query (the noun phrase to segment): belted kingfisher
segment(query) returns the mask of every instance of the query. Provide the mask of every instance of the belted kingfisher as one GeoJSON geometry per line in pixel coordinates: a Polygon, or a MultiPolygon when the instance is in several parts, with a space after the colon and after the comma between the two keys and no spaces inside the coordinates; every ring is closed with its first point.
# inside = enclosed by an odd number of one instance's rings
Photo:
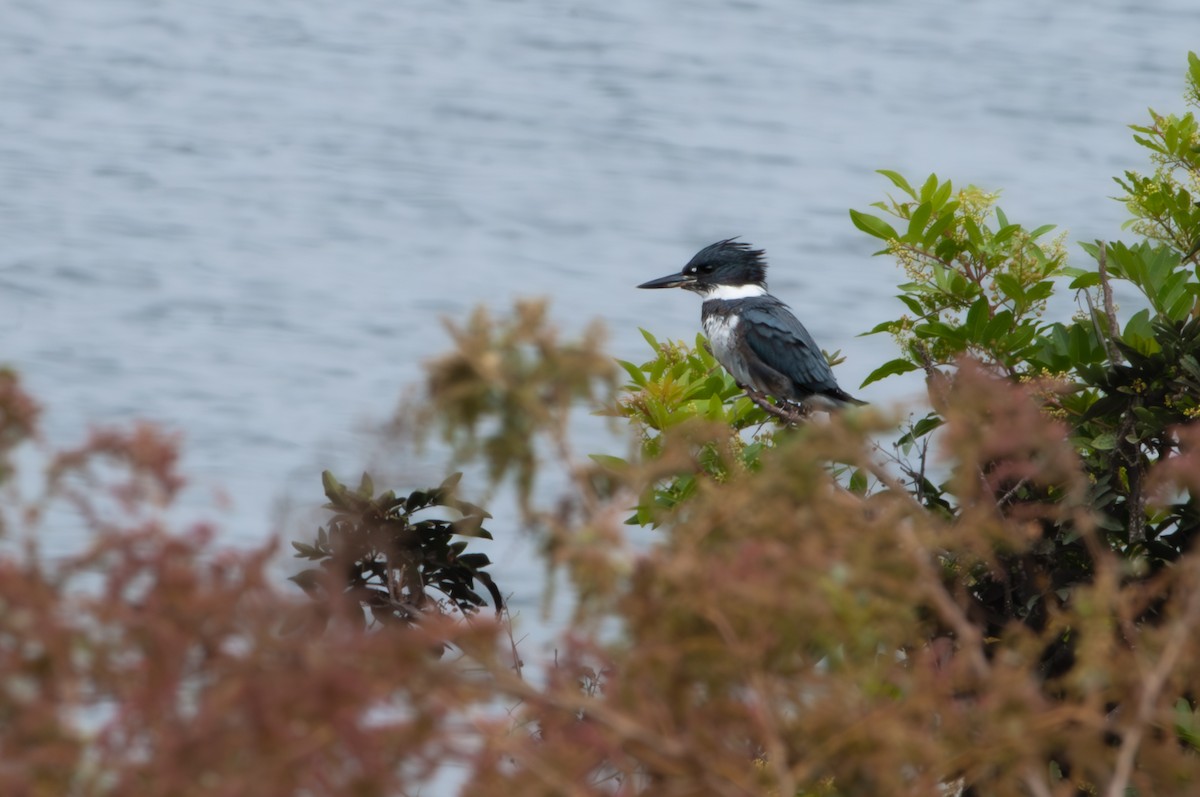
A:
{"type": "Polygon", "coordinates": [[[746,243],[727,238],[701,249],[680,272],[641,284],[638,288],[649,289],[680,287],[703,295],[702,324],[715,358],[731,374],[742,389],[792,402],[805,402],[811,407],[827,411],[866,403],[849,395],[838,386],[830,366],[810,334],[784,303],[767,292],[765,251],[753,249],[746,243]]]}

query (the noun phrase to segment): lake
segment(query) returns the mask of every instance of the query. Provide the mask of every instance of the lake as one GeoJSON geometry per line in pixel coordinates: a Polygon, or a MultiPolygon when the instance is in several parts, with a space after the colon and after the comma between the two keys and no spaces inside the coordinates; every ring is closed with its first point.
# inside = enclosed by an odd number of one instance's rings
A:
{"type": "MultiPolygon", "coordinates": [[[[876,403],[899,398],[903,382],[857,387],[868,372],[895,355],[890,338],[856,336],[896,311],[899,273],[850,222],[846,211],[882,198],[889,184],[873,170],[889,167],[919,179],[930,173],[1003,191],[1002,205],[1013,221],[1062,224],[1072,241],[1119,237],[1123,214],[1111,176],[1148,165],[1125,125],[1144,122],[1147,108],[1181,111],[1187,49],[1197,47],[1200,7],[1189,0],[1040,3],[731,0],[578,2],[463,0],[418,4],[352,0],[217,0],[186,4],[144,0],[0,0],[0,360],[18,368],[47,408],[47,441],[71,445],[92,425],[149,418],[183,434],[190,484],[181,512],[214,519],[234,545],[309,535],[323,467],[350,478],[381,457],[373,430],[448,341],[439,318],[461,318],[482,301],[500,310],[520,295],[552,296],[554,316],[569,330],[602,318],[618,357],[645,358],[639,325],[662,337],[692,339],[699,326],[699,301],[683,292],[638,292],[633,286],[676,269],[704,244],[736,234],[769,252],[772,290],[793,306],[823,347],[848,356],[838,372],[843,387],[876,403]]],[[[514,587],[514,606],[536,607],[541,573],[510,515],[497,514],[496,579],[514,587]]],[[[395,487],[409,489],[441,480],[415,459],[395,487]]],[[[620,449],[603,431],[583,425],[580,452],[620,449]]],[[[55,531],[72,545],[70,523],[55,531]]]]}

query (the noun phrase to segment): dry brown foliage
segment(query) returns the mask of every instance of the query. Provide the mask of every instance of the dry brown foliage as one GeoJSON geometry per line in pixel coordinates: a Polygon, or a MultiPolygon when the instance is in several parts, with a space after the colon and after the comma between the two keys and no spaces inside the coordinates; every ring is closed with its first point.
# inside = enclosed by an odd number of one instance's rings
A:
{"type": "MultiPolygon", "coordinates": [[[[444,762],[468,757],[474,744],[462,730],[465,708],[491,697],[490,688],[458,662],[432,654],[444,643],[483,650],[496,643],[498,626],[483,620],[470,624],[430,621],[401,633],[364,634],[358,607],[336,601],[316,607],[290,591],[267,566],[275,545],[249,552],[218,549],[203,526],[173,533],[141,511],[168,503],[181,486],[175,441],[143,423],[129,430],[97,430],[79,447],[52,457],[46,471],[44,497],[35,507],[22,506],[10,488],[4,512],[10,528],[46,533],[37,523],[61,499],[79,512],[93,538],[81,553],[52,557],[34,536],[6,544],[0,570],[0,795],[391,795],[412,793],[444,762]],[[283,632],[297,613],[333,613],[322,635],[283,632]]],[[[36,432],[34,405],[12,374],[5,375],[0,437],[12,449],[36,432]]]]}
{"type": "MultiPolygon", "coordinates": [[[[11,504],[5,509],[10,538],[0,572],[0,795],[415,795],[429,781],[473,795],[935,795],[965,788],[987,795],[1192,795],[1200,759],[1176,726],[1200,676],[1200,559],[1190,552],[1175,565],[1142,579],[1098,537],[1084,496],[1084,475],[1061,425],[1045,416],[1030,391],[964,364],[948,386],[941,464],[953,470],[962,511],[951,519],[924,508],[877,462],[870,435],[893,427],[892,420],[870,411],[814,422],[780,436],[758,472],[731,470],[724,482],[708,481],[664,523],[654,545],[632,546],[621,521],[648,483],[730,443],[717,428],[690,425],[669,436],[661,459],[620,473],[572,458],[562,414],[575,398],[612,378],[589,344],[570,344],[554,368],[529,369],[529,352],[551,357],[560,346],[542,317],[526,316],[517,327],[498,328],[481,316],[458,337],[459,351],[434,367],[430,411],[464,424],[474,450],[492,453],[513,427],[472,427],[497,406],[507,419],[530,401],[543,406],[522,435],[546,434],[571,479],[569,495],[528,502],[528,520],[576,587],[574,621],[552,662],[515,668],[502,627],[481,616],[468,622],[438,619],[368,634],[347,602],[311,603],[269,577],[270,551],[219,551],[204,528],[170,533],[139,508],[172,499],[179,486],[173,442],[149,428],[100,432],[50,465],[46,501],[71,500],[96,534],[84,553],[50,561],[36,541],[15,545],[15,529],[47,514],[11,504]],[[995,626],[966,589],[995,570],[998,557],[1027,557],[1026,586],[1049,596],[1041,622],[995,626]],[[1045,520],[1068,524],[1095,565],[1087,583],[1058,584],[1036,556],[1045,520]],[[866,498],[846,491],[830,473],[831,460],[875,473],[882,487],[866,498]],[[298,611],[329,613],[323,633],[284,633],[298,611]],[[130,521],[89,510],[112,497],[130,521]]],[[[0,439],[6,452],[36,432],[33,404],[9,374],[0,385],[0,439]]],[[[1192,427],[1178,432],[1183,452],[1150,475],[1158,490],[1197,490],[1199,437],[1192,427]]],[[[539,464],[528,439],[514,461],[523,487],[539,464]]]]}

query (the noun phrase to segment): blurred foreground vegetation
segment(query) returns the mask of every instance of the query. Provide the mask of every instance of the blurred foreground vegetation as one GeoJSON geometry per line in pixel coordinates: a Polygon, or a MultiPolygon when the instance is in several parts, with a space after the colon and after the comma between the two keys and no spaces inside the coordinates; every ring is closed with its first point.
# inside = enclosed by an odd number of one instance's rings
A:
{"type": "MultiPolygon", "coordinates": [[[[465,794],[578,795],[1193,795],[1200,784],[1200,559],[1193,544],[1200,527],[1200,192],[1200,138],[1193,115],[1152,115],[1134,134],[1150,157],[1147,171],[1117,177],[1133,240],[1085,242],[1070,264],[1065,236],[1007,218],[994,194],[931,176],[918,182],[885,170],[888,198],[850,218],[903,268],[898,315],[869,331],[894,338],[898,356],[875,369],[867,384],[911,371],[924,375],[928,404],[913,416],[880,405],[787,427],[744,398],[702,346],[654,339],[646,363],[613,363],[597,328],[563,341],[535,301],[497,319],[483,310],[450,326],[453,349],[429,367],[425,396],[396,418],[398,442],[437,436],[464,461],[482,463],[491,486],[511,483],[520,498],[521,525],[537,536],[547,567],[568,577],[573,618],[551,663],[524,663],[512,641],[488,558],[472,549],[490,515],[461,496],[457,475],[400,496],[363,478],[356,490],[325,474],[330,520],[293,545],[306,566],[292,578],[307,597],[270,576],[271,547],[251,553],[215,550],[208,529],[167,530],[157,518],[181,487],[175,443],[151,426],[97,431],[78,448],[54,453],[31,498],[16,488],[14,452],[37,443],[40,410],[13,372],[0,371],[0,474],[6,547],[0,563],[0,793],[7,795],[390,795],[422,793],[437,773],[451,772],[465,794]],[[89,549],[50,560],[37,536],[55,504],[71,506],[94,533],[89,549]],[[583,406],[630,432],[628,450],[579,454],[570,441],[570,416],[583,406]],[[656,527],[652,545],[631,545],[630,525],[656,527]],[[537,489],[547,469],[566,476],[561,493],[537,489]],[[1054,295],[1074,297],[1072,317],[1053,317],[1054,295]],[[1138,298],[1130,311],[1117,308],[1113,288],[1138,298]]],[[[1189,56],[1188,103],[1200,106],[1200,59],[1189,56]]]]}

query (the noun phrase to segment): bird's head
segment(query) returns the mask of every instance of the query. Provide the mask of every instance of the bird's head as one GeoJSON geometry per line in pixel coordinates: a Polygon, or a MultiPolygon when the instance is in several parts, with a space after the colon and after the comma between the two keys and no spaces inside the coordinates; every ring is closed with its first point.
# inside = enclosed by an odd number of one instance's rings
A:
{"type": "Polygon", "coordinates": [[[679,287],[702,294],[709,298],[733,298],[737,296],[762,295],[766,289],[766,263],[763,250],[752,249],[750,245],[731,238],[716,242],[700,250],[679,272],[641,284],[638,288],[649,289],[679,287]]]}

